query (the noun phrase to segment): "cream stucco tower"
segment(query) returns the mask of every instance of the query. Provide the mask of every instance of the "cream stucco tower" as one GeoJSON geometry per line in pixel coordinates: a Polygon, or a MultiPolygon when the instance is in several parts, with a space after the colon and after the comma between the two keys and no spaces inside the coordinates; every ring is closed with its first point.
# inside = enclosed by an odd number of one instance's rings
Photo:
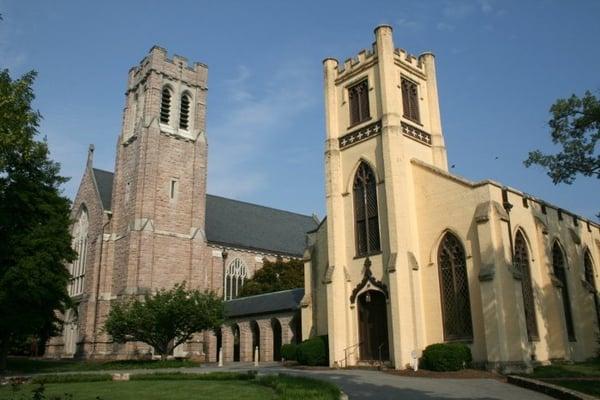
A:
{"type": "Polygon", "coordinates": [[[391,362],[398,367],[411,363],[413,352],[421,347],[419,339],[422,335],[423,323],[421,316],[418,275],[415,269],[418,239],[410,159],[418,159],[447,171],[447,157],[442,134],[437,91],[434,56],[428,52],[416,58],[394,47],[391,27],[384,25],[375,29],[376,40],[372,52],[362,50],[357,57],[339,65],[337,60],[328,58],[324,62],[326,118],[326,176],[328,264],[325,280],[327,287],[327,318],[331,364],[343,365],[355,362],[365,338],[361,336],[357,298],[366,291],[380,292],[385,298],[387,324],[380,325],[387,330],[387,350],[383,339],[374,344],[372,358],[382,358],[378,352],[387,353],[391,362]],[[379,219],[380,243],[363,255],[359,255],[355,226],[356,207],[353,203],[353,184],[358,168],[363,162],[370,167],[375,177],[379,219]],[[367,95],[356,92],[360,84],[367,95]],[[361,98],[359,106],[355,104],[357,96],[361,98]]]}

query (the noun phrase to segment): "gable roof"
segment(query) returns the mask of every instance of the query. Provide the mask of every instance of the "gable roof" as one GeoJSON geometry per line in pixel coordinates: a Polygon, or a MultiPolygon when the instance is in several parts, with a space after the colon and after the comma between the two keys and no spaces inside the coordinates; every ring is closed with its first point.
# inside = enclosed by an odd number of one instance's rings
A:
{"type": "Polygon", "coordinates": [[[299,309],[300,303],[304,295],[304,288],[297,288],[288,290],[240,298],[235,299],[224,302],[225,310],[225,315],[230,318],[250,315],[270,313],[294,310],[299,309]]]}
{"type": "Polygon", "coordinates": [[[102,204],[104,210],[111,211],[112,192],[114,173],[96,168],[92,168],[92,169],[99,193],[102,204]]]}
{"type": "Polygon", "coordinates": [[[273,252],[296,256],[301,256],[306,246],[306,233],[316,228],[317,222],[314,217],[244,202],[212,195],[207,195],[206,202],[206,235],[209,242],[242,248],[258,250],[268,250],[273,252]]]}
{"type": "MultiPolygon", "coordinates": [[[[302,256],[306,245],[306,233],[318,227],[318,222],[314,217],[235,200],[213,195],[207,194],[206,199],[206,235],[208,242],[240,248],[255,250],[261,250],[274,253],[295,256],[302,256]]],[[[114,173],[104,170],[92,168],[104,210],[111,211],[112,192],[114,173]]]]}

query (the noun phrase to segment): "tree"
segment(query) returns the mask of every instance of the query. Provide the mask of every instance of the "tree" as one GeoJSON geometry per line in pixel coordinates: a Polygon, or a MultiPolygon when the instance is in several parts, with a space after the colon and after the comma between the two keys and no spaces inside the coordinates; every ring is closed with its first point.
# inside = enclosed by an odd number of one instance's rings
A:
{"type": "Polygon", "coordinates": [[[600,179],[600,153],[596,146],[600,138],[600,100],[587,90],[582,98],[573,95],[567,99],[559,99],[551,106],[550,110],[552,117],[549,123],[551,130],[552,143],[561,146],[561,150],[555,154],[545,154],[538,150],[532,151],[524,162],[527,167],[535,164],[544,167],[554,184],[563,183],[572,184],[578,174],[589,177],[600,179]]]}
{"type": "Polygon", "coordinates": [[[143,299],[135,298],[113,306],[110,311],[104,328],[116,342],[123,343],[134,341],[142,342],[151,346],[165,359],[175,347],[191,339],[193,334],[207,329],[216,329],[222,325],[224,312],[223,303],[221,299],[211,292],[201,292],[197,290],[185,290],[185,283],[176,285],[170,290],[163,289],[154,294],[146,294],[143,299]]]}
{"type": "Polygon", "coordinates": [[[32,71],[13,81],[7,69],[0,73],[0,370],[5,368],[8,351],[12,343],[23,341],[24,337],[58,329],[59,320],[56,311],[62,312],[71,304],[67,289],[70,277],[66,264],[73,261],[77,254],[71,249],[70,220],[70,201],[61,195],[60,185],[68,180],[59,175],[59,164],[50,160],[46,140],[36,140],[41,115],[30,106],[35,96],[32,87],[37,73],[32,71]]]}
{"type": "Polygon", "coordinates": [[[274,263],[265,259],[262,268],[256,272],[252,278],[246,281],[241,291],[240,296],[248,296],[279,291],[284,290],[304,287],[304,266],[302,261],[293,259],[286,262],[279,256],[274,263]]]}

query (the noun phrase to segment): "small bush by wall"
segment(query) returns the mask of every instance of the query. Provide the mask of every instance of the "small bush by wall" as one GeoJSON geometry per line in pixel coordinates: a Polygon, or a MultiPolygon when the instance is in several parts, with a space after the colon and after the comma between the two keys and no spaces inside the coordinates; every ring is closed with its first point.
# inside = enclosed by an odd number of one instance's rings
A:
{"type": "Polygon", "coordinates": [[[472,361],[471,349],[467,345],[460,343],[440,343],[427,346],[423,353],[421,360],[421,368],[422,368],[434,371],[456,371],[470,366],[472,361]]]}
{"type": "Polygon", "coordinates": [[[326,336],[318,336],[307,340],[298,345],[296,357],[298,362],[303,365],[315,366],[318,365],[329,365],[328,352],[328,337],[326,336]]]}
{"type": "Polygon", "coordinates": [[[289,344],[285,344],[283,345],[281,350],[281,354],[284,360],[289,361],[296,361],[297,359],[297,349],[298,345],[291,343],[289,344]]]}

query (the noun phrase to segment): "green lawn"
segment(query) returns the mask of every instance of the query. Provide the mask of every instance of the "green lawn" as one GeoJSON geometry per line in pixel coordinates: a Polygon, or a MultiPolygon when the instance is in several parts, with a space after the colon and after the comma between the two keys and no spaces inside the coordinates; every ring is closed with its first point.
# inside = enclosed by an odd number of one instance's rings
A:
{"type": "Polygon", "coordinates": [[[56,400],[104,400],[203,399],[218,400],[222,399],[249,400],[257,399],[290,400],[294,399],[313,400],[338,400],[340,391],[335,385],[317,380],[280,374],[276,375],[258,376],[254,373],[217,372],[208,374],[184,374],[183,373],[132,374],[130,381],[107,381],[111,376],[107,374],[76,374],[40,376],[26,384],[0,387],[0,400],[8,399],[13,400],[56,400]],[[43,396],[33,394],[43,384],[43,396]]]}
{"type": "Polygon", "coordinates": [[[549,378],[572,377],[600,377],[600,359],[595,359],[585,362],[570,364],[555,364],[547,366],[536,367],[531,377],[536,378],[549,378]]]}
{"type": "Polygon", "coordinates": [[[131,369],[146,369],[167,368],[196,367],[201,364],[187,360],[167,360],[163,361],[157,360],[132,360],[96,362],[90,361],[30,359],[24,358],[9,358],[7,362],[7,374],[30,373],[43,373],[66,372],[112,370],[131,369]]]}
{"type": "MultiPolygon", "coordinates": [[[[249,400],[260,399],[275,399],[275,393],[272,388],[261,386],[248,381],[139,381],[117,382],[86,382],[59,384],[46,384],[45,396],[50,399],[54,396],[67,393],[72,395],[73,400],[95,400],[99,397],[104,400],[141,400],[168,399],[172,400],[197,399],[249,400]]],[[[10,388],[0,388],[0,399],[28,400],[32,399],[32,392],[38,385],[29,384],[21,386],[21,390],[15,392],[10,388]]]]}
{"type": "Polygon", "coordinates": [[[548,366],[535,367],[533,374],[527,376],[537,379],[556,385],[561,386],[588,394],[600,397],[600,359],[596,359],[585,362],[577,363],[558,363],[548,366]],[[559,378],[586,378],[585,380],[561,379],[559,378]]]}

